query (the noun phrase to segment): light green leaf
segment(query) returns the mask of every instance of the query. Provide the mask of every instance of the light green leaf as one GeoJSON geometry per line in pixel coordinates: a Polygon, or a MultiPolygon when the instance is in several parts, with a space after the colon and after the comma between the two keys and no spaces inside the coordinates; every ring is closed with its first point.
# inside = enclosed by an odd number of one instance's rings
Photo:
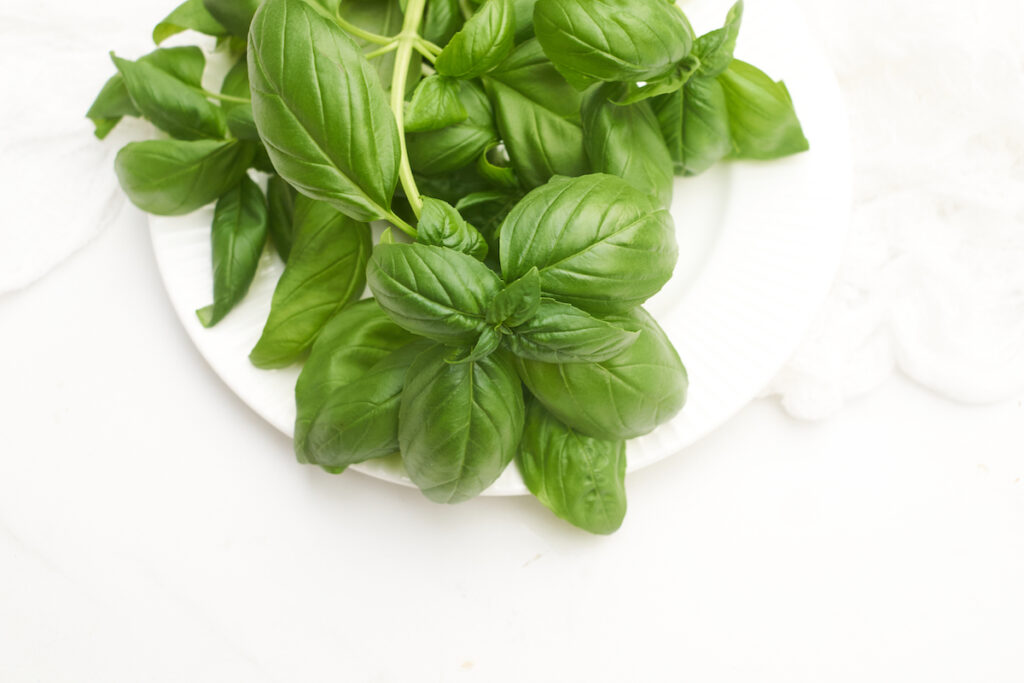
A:
{"type": "Polygon", "coordinates": [[[459,96],[460,88],[458,81],[434,74],[421,81],[414,92],[405,116],[405,130],[411,132],[437,130],[463,121],[469,116],[459,96]]]}
{"type": "Polygon", "coordinates": [[[465,79],[478,77],[494,69],[508,56],[514,46],[515,22],[515,8],[511,0],[487,0],[480,8],[451,39],[435,61],[435,68],[440,75],[454,78],[465,79]]]}
{"type": "Polygon", "coordinates": [[[766,74],[755,67],[739,60],[733,60],[728,69],[718,77],[724,91],[728,111],[734,158],[766,160],[776,159],[808,150],[809,145],[796,114],[791,97],[784,83],[774,81],[766,74]]]}
{"type": "Polygon", "coordinates": [[[508,349],[521,358],[552,363],[600,362],[616,356],[635,342],[638,334],[592,316],[568,304],[542,298],[535,314],[515,329],[507,339],[508,349]]]}
{"type": "Polygon", "coordinates": [[[498,134],[495,128],[490,102],[481,87],[474,82],[460,81],[459,99],[467,113],[465,120],[438,130],[407,134],[407,145],[410,162],[417,172],[434,175],[447,173],[464,167],[476,160],[488,147],[498,141],[498,134]]]}
{"type": "Polygon", "coordinates": [[[449,248],[467,254],[481,261],[487,256],[488,246],[482,235],[464,220],[458,211],[445,202],[424,196],[422,212],[417,227],[417,241],[423,244],[449,248]]]}
{"type": "Polygon", "coordinates": [[[185,30],[192,30],[205,34],[218,37],[226,35],[227,31],[206,9],[202,0],[186,0],[153,28],[152,39],[158,45],[168,38],[185,30]]]}

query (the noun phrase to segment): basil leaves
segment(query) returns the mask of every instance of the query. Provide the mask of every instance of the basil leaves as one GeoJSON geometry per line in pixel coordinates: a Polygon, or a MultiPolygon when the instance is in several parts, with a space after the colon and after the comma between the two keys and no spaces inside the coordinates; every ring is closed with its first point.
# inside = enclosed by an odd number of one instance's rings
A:
{"type": "Polygon", "coordinates": [[[642,306],[670,280],[677,260],[676,230],[668,210],[677,176],[695,175],[726,159],[773,159],[809,148],[787,87],[734,55],[742,19],[742,1],[733,6],[722,26],[697,37],[681,9],[664,0],[185,0],[152,30],[155,44],[186,30],[217,37],[214,53],[189,46],[157,49],[134,60],[113,56],[115,69],[87,113],[101,140],[126,116],[145,118],[167,138],[127,144],[116,157],[115,172],[127,196],[141,209],[159,215],[182,215],[215,202],[211,227],[212,303],[196,312],[203,326],[217,325],[243,298],[263,264],[285,262],[262,333],[249,354],[260,369],[303,364],[296,386],[295,455],[335,474],[371,458],[399,458],[410,478],[431,501],[455,504],[482,493],[515,461],[527,487],[553,514],[589,532],[606,535],[621,527],[625,513],[626,440],[649,433],[683,409],[689,384],[686,370],[666,334],[642,306]],[[208,57],[226,73],[217,92],[208,90],[208,57]],[[375,242],[372,221],[388,224],[375,242]]]}

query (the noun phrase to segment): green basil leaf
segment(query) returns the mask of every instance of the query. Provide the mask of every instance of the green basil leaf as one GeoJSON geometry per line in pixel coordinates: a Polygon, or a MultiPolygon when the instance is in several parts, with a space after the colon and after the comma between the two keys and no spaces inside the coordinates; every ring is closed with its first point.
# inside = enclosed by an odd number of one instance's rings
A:
{"type": "Polygon", "coordinates": [[[516,171],[509,165],[510,161],[504,152],[504,148],[499,145],[493,145],[484,151],[477,160],[477,171],[493,185],[511,190],[518,189],[520,185],[516,171]]]}
{"type": "Polygon", "coordinates": [[[411,132],[435,130],[464,121],[469,116],[459,96],[460,87],[458,81],[434,74],[421,81],[414,93],[405,115],[405,130],[411,132]]]}
{"type": "Polygon", "coordinates": [[[158,215],[181,215],[189,213],[211,202],[240,181],[253,158],[254,146],[238,141],[209,141],[152,140],[128,144],[119,151],[115,161],[115,170],[122,188],[133,203],[146,212],[158,215]]]}
{"type": "Polygon", "coordinates": [[[95,129],[94,133],[98,139],[104,139],[124,116],[139,117],[140,113],[133,103],[128,93],[124,80],[118,72],[106,82],[95,100],[92,104],[86,115],[93,122],[95,129]]]}
{"type": "Polygon", "coordinates": [[[488,246],[482,235],[464,220],[458,211],[445,202],[424,196],[422,212],[417,227],[417,241],[423,244],[449,248],[467,254],[481,261],[487,256],[488,246]]]}
{"type": "Polygon", "coordinates": [[[583,133],[579,124],[580,95],[561,77],[544,55],[538,43],[532,39],[520,46],[498,70],[488,75],[484,82],[488,93],[493,101],[499,130],[519,179],[528,188],[540,186],[554,175],[577,176],[587,172],[587,164],[583,146],[583,133]]]}
{"type": "Polygon", "coordinates": [[[387,217],[398,178],[400,150],[397,128],[377,74],[348,35],[299,0],[268,0],[258,11],[252,25],[249,44],[253,112],[257,127],[278,173],[301,193],[331,204],[354,219],[366,221],[387,217]]]}
{"type": "Polygon", "coordinates": [[[642,84],[634,83],[621,84],[624,88],[624,94],[615,99],[616,103],[622,105],[634,104],[657,96],[675,92],[683,87],[700,67],[700,60],[691,55],[675,65],[668,73],[642,84]]]}
{"type": "Polygon", "coordinates": [[[482,204],[502,201],[509,197],[509,191],[504,189],[497,190],[487,190],[472,192],[459,199],[454,207],[459,210],[470,208],[482,204]]]}
{"type": "Polygon", "coordinates": [[[521,358],[552,363],[600,362],[618,355],[636,341],[638,334],[592,316],[573,306],[542,297],[534,315],[513,330],[506,342],[510,351],[521,358]]]}
{"type": "Polygon", "coordinates": [[[158,45],[168,38],[186,30],[193,30],[208,35],[220,37],[226,34],[226,29],[206,9],[202,0],[186,0],[153,28],[152,39],[158,45]]]}
{"type": "Polygon", "coordinates": [[[421,31],[422,36],[427,40],[440,45],[448,43],[451,38],[463,25],[463,16],[457,0],[429,0],[423,20],[421,31]]]}
{"type": "Polygon", "coordinates": [[[221,320],[246,294],[255,275],[261,254],[267,239],[267,209],[262,190],[247,176],[243,176],[238,186],[224,194],[218,201],[214,213],[211,235],[212,249],[214,302],[196,312],[201,323],[206,327],[211,327],[221,320]]]}
{"type": "Polygon", "coordinates": [[[478,77],[494,69],[507,57],[514,47],[515,21],[515,9],[511,0],[487,0],[480,8],[451,39],[435,61],[435,68],[439,74],[453,78],[466,79],[478,77]]]}
{"type": "MultiPolygon", "coordinates": [[[[151,62],[142,60],[135,62],[111,56],[123,80],[132,101],[141,114],[159,128],[176,138],[186,140],[224,137],[227,129],[223,110],[211,102],[192,85],[159,68],[151,62]]],[[[190,60],[203,59],[202,52],[197,48],[186,49],[190,60]]]]}
{"type": "Polygon", "coordinates": [[[529,193],[510,213],[500,229],[500,255],[502,271],[506,281],[522,277],[530,268],[538,267],[544,294],[598,315],[629,310],[647,300],[670,279],[677,259],[677,248],[671,215],[654,200],[616,176],[594,174],[577,178],[558,178],[529,193]]]}
{"type": "Polygon", "coordinates": [[[625,314],[609,316],[608,321],[631,331],[641,332],[636,341],[614,357],[597,363],[569,363],[559,364],[517,359],[520,376],[533,395],[556,417],[567,425],[589,436],[611,440],[628,439],[646,434],[675,415],[684,404],[688,386],[686,371],[670,341],[654,320],[642,309],[638,308],[625,314]]]}
{"type": "Polygon", "coordinates": [[[733,60],[728,69],[718,77],[724,91],[728,111],[734,158],[743,159],[771,160],[809,150],[809,144],[804,135],[787,88],[783,82],[775,82],[766,74],[755,67],[739,60],[733,60]]]}
{"type": "Polygon", "coordinates": [[[734,51],[742,21],[743,8],[743,0],[738,0],[729,11],[723,28],[708,33],[702,36],[695,41],[693,48],[694,55],[700,60],[700,67],[698,72],[701,76],[710,77],[717,76],[726,70],[732,61],[734,51]]]}
{"type": "MultiPolygon", "coordinates": [[[[227,125],[230,132],[237,138],[252,141],[260,141],[259,135],[254,122],[251,104],[235,102],[224,100],[221,105],[227,117],[227,125]]],[[[235,98],[250,99],[251,95],[248,77],[248,67],[244,56],[229,71],[225,77],[221,87],[221,93],[235,98]]]]}
{"type": "Polygon", "coordinates": [[[698,175],[729,155],[733,148],[729,122],[729,113],[723,88],[718,79],[698,77],[688,83],[684,89],[663,102],[655,103],[658,118],[663,131],[671,130],[665,139],[673,141],[671,147],[676,170],[687,175],[698,175]]]}
{"type": "Polygon", "coordinates": [[[487,311],[486,320],[489,325],[504,325],[508,327],[514,327],[524,324],[536,314],[541,302],[541,282],[538,269],[534,266],[523,276],[503,288],[492,301],[487,311]]]}
{"type": "Polygon", "coordinates": [[[203,0],[203,4],[209,14],[225,28],[230,34],[242,38],[246,37],[255,12],[260,5],[261,0],[203,0]]]}
{"type": "Polygon", "coordinates": [[[297,459],[301,462],[311,462],[311,456],[306,441],[310,426],[321,409],[338,388],[349,384],[364,376],[368,370],[392,352],[414,341],[414,337],[393,323],[373,299],[366,299],[344,309],[332,318],[317,337],[297,381],[295,391],[297,412],[294,443],[297,459]]]}
{"type": "Polygon", "coordinates": [[[420,342],[407,345],[388,354],[359,378],[336,389],[329,397],[312,422],[306,440],[305,452],[310,462],[326,467],[343,467],[399,452],[398,434],[400,401],[408,369],[416,358],[428,347],[426,343],[420,342]]]}
{"type": "Polygon", "coordinates": [[[626,510],[625,474],[626,468],[625,441],[596,439],[581,434],[557,420],[538,401],[528,401],[523,436],[517,455],[517,465],[525,483],[538,500],[559,517],[578,527],[595,534],[610,534],[621,526],[626,510]]]}
{"type": "Polygon", "coordinates": [[[546,54],[570,83],[580,91],[597,81],[637,82],[649,80],[662,75],[689,54],[692,42],[691,29],[681,11],[671,3],[660,0],[538,0],[534,15],[535,32],[546,54]]]}
{"type": "Polygon", "coordinates": [[[585,147],[592,170],[618,176],[642,192],[652,194],[667,206],[671,201],[674,179],[673,162],[661,132],[658,120],[646,101],[622,106],[611,101],[622,88],[616,84],[606,84],[589,92],[584,100],[581,112],[585,147]]]}
{"type": "MultiPolygon", "coordinates": [[[[364,30],[380,35],[389,36],[398,34],[402,29],[404,9],[398,0],[344,0],[333,14],[337,14],[350,23],[364,30]]],[[[382,85],[386,91],[390,90],[394,69],[395,51],[374,57],[370,64],[378,73],[382,85]]],[[[421,63],[418,54],[414,54],[409,64],[406,81],[406,93],[412,92],[418,81],[421,70],[421,63]]],[[[353,35],[352,39],[365,53],[382,47],[353,35]]]]}
{"type": "Polygon", "coordinates": [[[367,268],[367,281],[376,300],[398,325],[413,333],[447,344],[464,345],[475,343],[485,326],[484,318],[487,305],[501,287],[500,280],[490,269],[469,255],[446,248],[419,244],[377,244],[367,268]]]}
{"type": "Polygon", "coordinates": [[[443,503],[455,503],[467,500],[481,493],[497,479],[513,458],[522,433],[524,417],[523,390],[508,355],[498,352],[474,362],[455,364],[446,361],[450,350],[440,346],[420,354],[409,371],[401,400],[399,423],[399,440],[404,466],[410,478],[430,500],[443,503]]]}
{"type": "Polygon", "coordinates": [[[407,134],[407,148],[411,164],[418,172],[434,175],[461,169],[471,163],[491,145],[497,142],[498,138],[490,103],[482,88],[474,82],[460,81],[459,98],[467,114],[467,118],[459,123],[434,131],[407,134]]]}
{"type": "Polygon", "coordinates": [[[311,345],[324,326],[338,311],[359,298],[365,287],[365,268],[372,246],[372,238],[369,226],[341,214],[329,205],[302,196],[297,200],[294,217],[295,240],[287,264],[274,292],[270,313],[261,337],[249,356],[255,366],[263,368],[279,368],[291,364],[311,345]]]}
{"type": "Polygon", "coordinates": [[[515,29],[515,33],[514,37],[516,42],[520,43],[534,37],[534,31],[533,18],[534,10],[537,0],[511,0],[514,7],[515,29]]]}
{"type": "Polygon", "coordinates": [[[294,220],[296,193],[292,187],[277,175],[273,175],[268,181],[267,191],[268,209],[268,227],[270,238],[282,260],[287,261],[294,242],[294,220]]]}
{"type": "Polygon", "coordinates": [[[492,327],[487,327],[483,331],[474,346],[470,349],[465,349],[466,353],[463,357],[463,350],[459,350],[454,358],[447,358],[448,362],[457,363],[465,363],[479,360],[488,356],[500,347],[503,335],[496,329],[492,327]]]}

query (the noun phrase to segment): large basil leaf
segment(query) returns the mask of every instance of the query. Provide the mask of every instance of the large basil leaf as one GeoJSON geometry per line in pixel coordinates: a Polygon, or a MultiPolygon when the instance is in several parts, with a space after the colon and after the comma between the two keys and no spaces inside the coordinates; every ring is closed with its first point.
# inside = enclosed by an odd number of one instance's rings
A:
{"type": "Polygon", "coordinates": [[[498,127],[517,175],[527,188],[541,186],[554,175],[576,176],[586,173],[588,169],[583,146],[583,133],[579,124],[580,96],[554,69],[534,39],[522,45],[494,72],[485,79],[487,91],[494,103],[498,127]]]}
{"type": "Polygon", "coordinates": [[[474,161],[490,146],[499,141],[489,100],[481,87],[474,82],[460,81],[459,98],[467,114],[467,119],[438,130],[407,134],[407,149],[412,166],[417,172],[429,174],[440,174],[463,168],[474,161]]]}
{"type": "MultiPolygon", "coordinates": [[[[192,140],[208,138],[224,138],[226,131],[226,124],[223,110],[205,97],[197,88],[197,83],[182,80],[177,73],[166,71],[149,60],[130,61],[113,56],[113,61],[123,79],[128,93],[139,112],[156,126],[174,137],[184,140],[192,140]]],[[[182,62],[181,71],[202,73],[205,58],[199,48],[190,47],[163,51],[165,56],[171,54],[182,62]]]]}
{"type": "Polygon", "coordinates": [[[611,101],[622,88],[616,84],[607,84],[590,92],[584,100],[581,112],[585,147],[592,170],[619,176],[641,191],[652,194],[666,205],[670,204],[674,180],[673,162],[661,132],[658,120],[646,101],[622,106],[611,101]]]}
{"type": "MultiPolygon", "coordinates": [[[[251,104],[238,102],[224,101],[221,105],[226,115],[228,129],[236,138],[254,141],[259,141],[259,135],[254,122],[251,104]]],[[[222,94],[247,100],[251,97],[248,75],[248,67],[244,56],[229,71],[225,77],[221,89],[222,94]]]]}
{"type": "Polygon", "coordinates": [[[440,45],[445,45],[463,24],[463,17],[458,0],[429,0],[426,9],[421,28],[421,34],[427,40],[440,45]]]}
{"type": "Polygon", "coordinates": [[[209,203],[237,184],[246,171],[253,157],[255,147],[239,141],[209,141],[152,140],[128,144],[119,151],[115,161],[115,170],[122,188],[133,203],[146,212],[158,215],[181,215],[189,213],[209,203]]]}
{"type": "Polygon", "coordinates": [[[295,426],[294,448],[299,462],[310,462],[310,453],[307,447],[306,438],[313,420],[335,390],[359,379],[371,368],[393,351],[414,341],[414,337],[393,323],[373,299],[365,299],[343,310],[331,319],[314,342],[295,387],[297,414],[295,426]]]}
{"type": "Polygon", "coordinates": [[[341,468],[371,459],[397,453],[399,449],[398,433],[400,400],[408,369],[418,355],[427,348],[427,343],[412,343],[390,353],[372,367],[361,377],[335,390],[313,420],[306,441],[306,453],[309,461],[325,467],[341,468]]]}
{"type": "Polygon", "coordinates": [[[723,89],[717,78],[694,77],[679,91],[651,99],[651,104],[667,144],[677,173],[688,175],[700,174],[725,157],[733,150],[729,126],[729,114],[723,89]]]}
{"type": "Polygon", "coordinates": [[[719,76],[724,92],[729,114],[730,130],[733,146],[733,157],[743,159],[770,160],[809,150],[809,144],[804,135],[787,88],[783,82],[775,82],[766,74],[755,67],[739,60],[733,60],[728,69],[719,76]]]}
{"type": "Polygon", "coordinates": [[[436,60],[435,67],[440,75],[464,79],[477,77],[494,69],[507,57],[513,48],[516,25],[512,0],[487,0],[482,6],[451,39],[436,60]]]}
{"type": "Polygon", "coordinates": [[[455,503],[467,500],[481,493],[497,479],[513,458],[523,430],[524,408],[521,385],[512,363],[506,354],[498,352],[476,361],[461,363],[448,363],[449,348],[438,346],[420,355],[409,370],[401,401],[399,425],[399,440],[404,465],[410,478],[430,500],[443,503],[455,503]]]}
{"type": "Polygon", "coordinates": [[[603,440],[582,435],[554,418],[538,401],[528,401],[523,436],[517,456],[517,465],[527,487],[541,502],[559,517],[578,527],[597,534],[610,534],[621,526],[626,510],[625,474],[626,468],[625,442],[621,440],[603,440]]]}
{"type": "Polygon", "coordinates": [[[400,151],[397,128],[377,74],[348,35],[299,0],[267,0],[254,17],[249,43],[250,79],[255,122],[277,172],[303,194],[327,202],[353,218],[366,221],[387,217],[398,178],[400,151]]]}
{"type": "Polygon", "coordinates": [[[367,269],[367,282],[379,304],[397,324],[411,332],[443,343],[459,345],[473,344],[484,328],[487,305],[501,287],[500,279],[487,267],[469,255],[446,248],[419,244],[379,244],[375,247],[367,269]]]}
{"type": "Polygon", "coordinates": [[[558,364],[516,359],[520,375],[531,392],[553,415],[569,426],[589,436],[611,440],[628,439],[646,434],[675,415],[685,402],[688,385],[687,374],[672,344],[658,325],[643,309],[638,308],[625,314],[609,316],[608,321],[631,331],[640,331],[638,339],[616,356],[598,363],[574,363],[558,364]]]}
{"type": "MultiPolygon", "coordinates": [[[[403,8],[399,0],[344,0],[337,9],[337,14],[352,24],[366,31],[380,35],[389,36],[397,34],[402,30],[403,18],[403,8]]],[[[377,72],[385,90],[389,90],[394,71],[395,51],[375,57],[370,63],[377,72]]],[[[407,92],[411,92],[418,82],[421,69],[419,54],[414,54],[409,64],[406,81],[407,92]]],[[[380,45],[366,41],[357,36],[351,36],[354,42],[366,52],[378,49],[380,45]]]]}
{"type": "Polygon", "coordinates": [[[203,4],[209,13],[213,17],[233,35],[242,38],[247,36],[255,12],[260,5],[261,0],[203,0],[203,4]]]}
{"type": "Polygon", "coordinates": [[[525,322],[513,329],[513,334],[507,337],[508,349],[521,358],[553,363],[600,362],[617,355],[636,341],[638,334],[592,316],[573,306],[542,297],[534,315],[525,322]]]}
{"type": "Polygon", "coordinates": [[[225,35],[227,31],[209,12],[204,5],[203,0],[186,0],[153,28],[152,39],[158,45],[168,38],[185,30],[192,30],[205,34],[219,37],[225,35]]]}
{"type": "Polygon", "coordinates": [[[690,27],[679,9],[665,0],[538,0],[534,15],[535,32],[546,54],[571,84],[581,91],[596,81],[634,82],[652,80],[668,72],[690,52],[692,40],[690,27]]]}
{"type": "Polygon", "coordinates": [[[226,193],[218,200],[213,217],[211,236],[212,248],[214,300],[212,304],[196,311],[198,318],[205,327],[211,327],[221,320],[245,295],[255,275],[261,254],[267,239],[267,209],[262,190],[247,176],[243,176],[238,186],[226,193]]]}
{"type": "Polygon", "coordinates": [[[576,178],[557,178],[528,194],[510,213],[502,225],[500,235],[500,255],[502,272],[507,282],[519,278],[533,267],[539,269],[544,294],[596,314],[626,311],[642,303],[659,290],[670,278],[677,259],[677,248],[671,215],[653,199],[617,177],[600,173],[576,178]]]}
{"type": "Polygon", "coordinates": [[[459,96],[460,86],[458,81],[434,74],[421,81],[414,92],[405,116],[405,129],[409,132],[436,130],[461,122],[467,118],[468,114],[459,96]]]}
{"type": "Polygon", "coordinates": [[[124,80],[118,72],[106,82],[95,100],[90,107],[86,115],[93,123],[95,128],[94,133],[101,140],[105,138],[124,116],[140,116],[140,113],[133,103],[128,93],[124,80]]]}
{"type": "Polygon", "coordinates": [[[417,241],[424,244],[445,247],[470,255],[481,261],[487,256],[488,246],[482,235],[464,220],[458,211],[445,202],[424,196],[422,212],[417,227],[417,241]]]}
{"type": "Polygon", "coordinates": [[[268,229],[270,238],[282,260],[287,261],[294,242],[294,220],[296,193],[292,187],[277,175],[272,175],[268,181],[267,190],[268,212],[268,229]]]}
{"type": "Polygon", "coordinates": [[[365,268],[372,246],[370,227],[338,212],[331,206],[302,196],[297,200],[294,218],[295,241],[284,271],[274,292],[270,314],[260,339],[250,354],[251,363],[260,368],[278,368],[291,364],[310,346],[323,327],[337,311],[359,298],[365,286],[365,268]]]}

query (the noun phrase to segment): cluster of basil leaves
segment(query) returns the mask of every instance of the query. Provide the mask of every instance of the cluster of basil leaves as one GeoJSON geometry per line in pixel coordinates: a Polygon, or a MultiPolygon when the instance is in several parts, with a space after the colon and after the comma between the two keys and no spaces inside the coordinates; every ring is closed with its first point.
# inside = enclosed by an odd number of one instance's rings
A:
{"type": "Polygon", "coordinates": [[[738,2],[721,28],[697,38],[681,9],[661,0],[186,0],[153,30],[155,43],[187,29],[214,36],[235,61],[217,93],[204,88],[205,56],[198,47],[160,48],[134,61],[113,57],[117,69],[88,112],[101,139],[126,115],[147,118],[170,138],[127,144],[116,157],[116,175],[132,202],[155,215],[182,215],[216,200],[212,225],[213,303],[196,312],[204,325],[215,325],[246,295],[268,240],[286,264],[262,335],[249,357],[258,368],[278,368],[305,361],[296,388],[295,450],[299,459],[335,472],[373,458],[399,457],[409,476],[432,501],[453,503],[471,498],[490,486],[514,459],[531,491],[557,515],[593,533],[609,533],[620,527],[625,513],[625,441],[649,432],[682,409],[688,387],[687,373],[666,335],[641,305],[669,280],[677,259],[674,228],[667,209],[675,175],[698,174],[724,158],[774,159],[808,147],[785,86],[733,57],[742,11],[738,2]],[[390,227],[374,246],[370,224],[382,220],[412,239],[395,240],[390,227]],[[270,175],[265,190],[250,177],[250,168],[270,175]]]}

